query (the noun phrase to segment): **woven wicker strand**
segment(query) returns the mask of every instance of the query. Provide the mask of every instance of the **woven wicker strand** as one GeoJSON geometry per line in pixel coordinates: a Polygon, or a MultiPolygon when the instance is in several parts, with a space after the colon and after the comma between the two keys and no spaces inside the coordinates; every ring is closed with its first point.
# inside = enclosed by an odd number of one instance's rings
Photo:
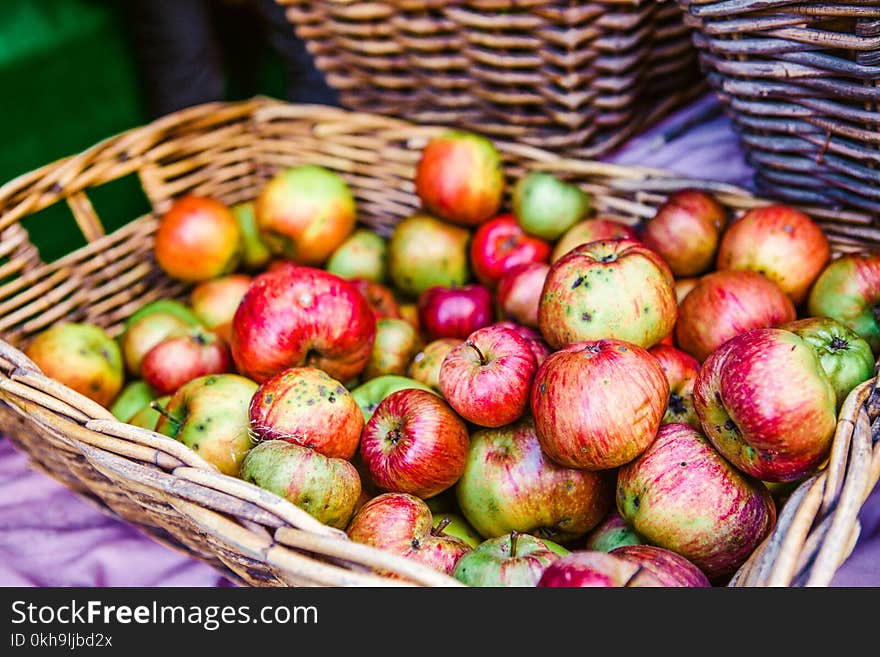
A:
{"type": "MultiPolygon", "coordinates": [[[[263,97],[236,103],[217,103],[190,108],[110,138],[81,153],[46,166],[0,186],[0,266],[5,273],[0,292],[0,429],[42,470],[110,514],[123,519],[161,543],[206,562],[234,581],[249,586],[459,586],[456,580],[417,563],[349,540],[343,531],[327,527],[290,502],[242,480],[223,475],[194,452],[167,436],[119,422],[104,408],[40,373],[22,351],[36,333],[60,321],[90,321],[118,336],[125,319],[145,302],[164,297],[185,299],[190,288],[167,279],[152,260],[151,241],[159,215],[179,194],[196,191],[233,203],[250,199],[279,168],[317,162],[339,171],[355,192],[361,223],[387,234],[400,219],[419,207],[411,182],[421,147],[444,127],[412,124],[403,120],[321,106],[291,105],[263,97]],[[19,221],[49,206],[65,202],[90,243],[53,263],[43,264],[19,221]],[[136,173],[154,210],[108,235],[88,198],[90,189],[136,173]]],[[[874,440],[880,409],[874,378],[853,391],[842,408],[828,464],[801,485],[781,510],[775,530],[731,580],[730,586],[826,586],[854,546],[859,530],[857,512],[880,477],[880,443],[874,440]]],[[[547,169],[591,192],[597,209],[634,225],[650,217],[671,191],[692,185],[713,193],[735,213],[769,202],[729,184],[678,178],[662,171],[567,158],[531,145],[497,140],[510,180],[528,170],[547,169]]],[[[864,247],[863,236],[851,229],[870,225],[870,217],[856,210],[838,211],[801,205],[825,227],[836,254],[864,247]]]]}

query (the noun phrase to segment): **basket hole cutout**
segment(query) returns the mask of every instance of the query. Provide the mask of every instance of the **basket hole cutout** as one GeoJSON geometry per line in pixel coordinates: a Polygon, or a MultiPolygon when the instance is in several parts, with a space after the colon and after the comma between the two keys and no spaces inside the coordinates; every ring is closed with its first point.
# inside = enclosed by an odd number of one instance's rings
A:
{"type": "Polygon", "coordinates": [[[47,264],[51,263],[86,245],[87,242],[67,204],[62,200],[22,219],[19,223],[28,233],[30,242],[37,248],[41,260],[47,264]]]}
{"type": "Polygon", "coordinates": [[[152,206],[144,192],[137,173],[133,173],[88,190],[88,195],[97,214],[100,218],[106,234],[110,234],[130,223],[136,219],[152,211],[152,206]]]}

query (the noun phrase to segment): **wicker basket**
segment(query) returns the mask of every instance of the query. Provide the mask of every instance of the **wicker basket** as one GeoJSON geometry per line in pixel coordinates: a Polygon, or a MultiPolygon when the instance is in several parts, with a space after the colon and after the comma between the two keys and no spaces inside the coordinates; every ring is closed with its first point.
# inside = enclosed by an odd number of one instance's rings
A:
{"type": "Polygon", "coordinates": [[[732,115],[745,151],[756,170],[756,184],[761,194],[793,202],[861,210],[872,218],[862,232],[862,238],[876,246],[880,241],[880,160],[880,1],[858,0],[847,2],[797,2],[778,0],[679,0],[701,53],[701,62],[709,81],[732,115]]]}
{"type": "MultiPolygon", "coordinates": [[[[190,192],[216,196],[231,204],[250,199],[279,168],[312,162],[338,170],[355,190],[361,221],[387,233],[396,221],[418,207],[411,180],[421,148],[440,128],[321,106],[296,106],[260,97],[246,102],[193,107],[108,139],[85,151],[13,180],[0,189],[0,395],[0,427],[45,472],[160,541],[207,562],[233,580],[253,586],[457,585],[456,581],[416,563],[349,541],[343,532],[326,527],[289,502],[241,480],[221,474],[185,446],[168,437],[116,421],[109,411],[44,375],[20,351],[34,334],[61,320],[95,322],[117,335],[124,319],[144,302],[165,296],[184,298],[188,289],[167,279],[154,264],[151,239],[159,214],[179,195],[190,192]],[[62,200],[67,203],[90,244],[53,263],[42,264],[21,223],[28,216],[62,200]],[[91,188],[136,173],[155,210],[106,235],[88,197],[91,188]],[[374,574],[373,567],[398,573],[398,579],[374,574]]],[[[853,391],[842,410],[829,465],[798,487],[781,511],[775,531],[730,582],[737,585],[827,585],[856,542],[859,531],[858,512],[880,475],[880,443],[873,440],[880,402],[875,378],[853,391]]],[[[511,178],[531,169],[544,168],[575,182],[594,195],[596,208],[631,223],[651,215],[670,191],[687,186],[702,186],[732,208],[742,210],[765,203],[738,188],[718,183],[677,179],[662,172],[567,159],[527,146],[497,141],[511,178]]],[[[835,243],[836,251],[852,245],[835,243]]]]}
{"type": "Polygon", "coordinates": [[[677,5],[671,1],[616,0],[579,3],[566,0],[381,0],[365,2],[350,0],[276,0],[287,7],[287,16],[331,86],[339,91],[342,104],[350,109],[401,117],[418,123],[456,125],[573,156],[594,157],[607,152],[704,89],[695,51],[677,5]]]}

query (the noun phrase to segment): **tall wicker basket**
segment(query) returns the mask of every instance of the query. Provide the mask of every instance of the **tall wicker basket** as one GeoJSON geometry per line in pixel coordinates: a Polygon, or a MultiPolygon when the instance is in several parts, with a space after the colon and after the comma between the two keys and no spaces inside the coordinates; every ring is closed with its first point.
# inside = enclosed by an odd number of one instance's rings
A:
{"type": "MultiPolygon", "coordinates": [[[[36,333],[60,321],[97,322],[117,335],[125,318],[145,302],[164,296],[183,298],[188,289],[167,279],[154,263],[151,245],[159,216],[177,196],[189,192],[215,196],[230,204],[250,199],[278,169],[310,162],[341,172],[356,194],[361,222],[385,232],[418,205],[411,180],[421,147],[442,128],[320,106],[297,106],[258,97],[246,102],[197,106],[112,137],[83,152],[17,178],[0,190],[0,428],[47,474],[158,540],[204,561],[236,581],[252,586],[307,586],[458,585],[455,580],[412,562],[348,540],[344,533],[323,525],[293,504],[241,480],[220,474],[197,454],[171,438],[116,421],[108,410],[42,374],[21,350],[36,333]],[[43,264],[22,223],[31,214],[65,201],[90,244],[50,264],[43,264]],[[94,188],[135,173],[154,209],[106,236],[88,195],[94,188]],[[375,568],[397,573],[397,578],[375,574],[375,568]]],[[[852,549],[859,534],[858,512],[880,476],[880,443],[873,440],[880,402],[874,378],[852,392],[842,410],[829,464],[798,487],[780,512],[774,532],[732,579],[731,585],[826,586],[852,549]]],[[[742,190],[725,184],[677,179],[663,172],[568,159],[525,145],[497,141],[511,179],[530,169],[551,170],[594,194],[596,208],[631,223],[651,215],[670,191],[697,184],[737,211],[766,203],[742,190]]],[[[852,245],[834,242],[836,250],[852,245]]]]}
{"type": "Polygon", "coordinates": [[[343,107],[401,117],[415,122],[457,125],[573,156],[593,157],[607,152],[704,89],[690,35],[675,1],[613,0],[584,3],[552,0],[276,0],[287,7],[287,15],[298,36],[303,39],[329,84],[339,91],[343,107]]]}
{"type": "Polygon", "coordinates": [[[854,223],[851,230],[873,245],[880,245],[880,114],[880,2],[869,0],[842,2],[795,2],[788,0],[679,0],[701,55],[701,62],[709,81],[732,115],[744,148],[756,170],[756,183],[760,193],[790,201],[844,210],[853,208],[870,217],[864,225],[854,223]]]}

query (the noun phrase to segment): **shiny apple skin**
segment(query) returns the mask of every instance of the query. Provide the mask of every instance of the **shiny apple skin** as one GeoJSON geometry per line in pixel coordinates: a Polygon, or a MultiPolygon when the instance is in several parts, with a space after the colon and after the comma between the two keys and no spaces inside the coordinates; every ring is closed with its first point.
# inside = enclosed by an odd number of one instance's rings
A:
{"type": "Polygon", "coordinates": [[[663,583],[648,570],[637,565],[626,559],[603,552],[584,550],[576,550],[548,565],[545,569],[536,586],[540,588],[573,588],[664,587],[663,583]]]}
{"type": "Polygon", "coordinates": [[[698,430],[702,427],[693,405],[693,387],[700,365],[699,361],[685,352],[667,344],[658,344],[648,350],[660,363],[670,385],[670,395],[667,409],[662,421],[663,424],[679,422],[687,424],[698,430]]]}
{"type": "Polygon", "coordinates": [[[469,251],[471,270],[478,281],[490,289],[494,289],[506,272],[517,266],[527,264],[547,261],[551,251],[550,242],[527,234],[513,215],[508,213],[497,216],[478,226],[470,243],[469,251]]]}

